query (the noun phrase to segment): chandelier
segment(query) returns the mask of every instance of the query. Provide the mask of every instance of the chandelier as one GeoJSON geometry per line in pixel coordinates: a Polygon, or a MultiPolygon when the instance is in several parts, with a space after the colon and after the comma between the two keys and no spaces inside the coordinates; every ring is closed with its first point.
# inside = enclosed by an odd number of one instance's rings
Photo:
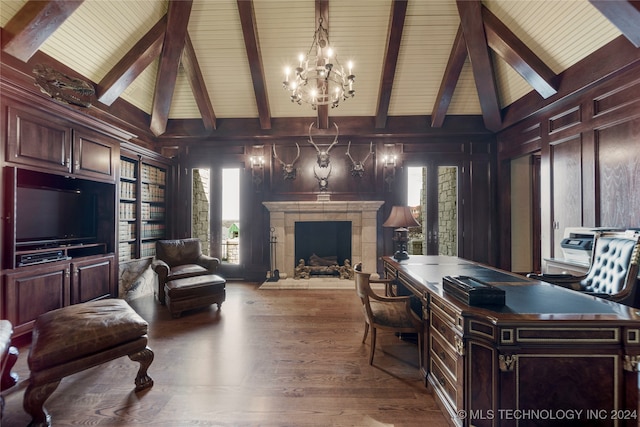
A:
{"type": "Polygon", "coordinates": [[[285,68],[285,79],[282,86],[290,92],[290,98],[292,102],[297,102],[300,106],[303,102],[311,105],[314,110],[320,105],[331,105],[333,109],[338,106],[339,102],[355,95],[353,87],[355,76],[352,72],[352,62],[348,63],[347,70],[341,65],[330,45],[328,31],[323,26],[323,19],[319,18],[319,27],[315,32],[311,46],[306,56],[300,53],[298,66],[294,70],[293,76],[290,67],[285,68]]]}

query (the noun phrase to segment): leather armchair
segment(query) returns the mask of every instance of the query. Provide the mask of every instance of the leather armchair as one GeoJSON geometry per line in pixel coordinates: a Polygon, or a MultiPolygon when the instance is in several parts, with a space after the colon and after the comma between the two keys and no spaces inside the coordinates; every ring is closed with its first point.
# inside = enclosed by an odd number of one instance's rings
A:
{"type": "Polygon", "coordinates": [[[638,306],[637,295],[638,272],[640,257],[640,233],[626,232],[603,232],[595,235],[591,264],[587,274],[582,276],[575,276],[567,274],[529,274],[528,277],[551,283],[620,303],[631,306],[638,306]]]}
{"type": "Polygon", "coordinates": [[[166,283],[172,280],[215,273],[220,263],[220,259],[202,254],[200,239],[194,238],[186,238],[188,239],[166,240],[162,240],[156,241],[156,256],[152,263],[152,268],[158,277],[158,283],[157,296],[160,303],[165,305],[165,298],[164,287],[166,283]]]}

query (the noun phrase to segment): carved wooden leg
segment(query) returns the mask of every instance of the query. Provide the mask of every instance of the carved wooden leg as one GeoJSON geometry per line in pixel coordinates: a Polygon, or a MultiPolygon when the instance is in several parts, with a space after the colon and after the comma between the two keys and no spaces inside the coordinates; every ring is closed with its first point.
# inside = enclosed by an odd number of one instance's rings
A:
{"type": "Polygon", "coordinates": [[[5,390],[13,386],[17,383],[18,379],[18,374],[11,372],[11,370],[15,364],[18,358],[18,351],[16,347],[10,346],[7,351],[6,364],[2,373],[2,377],[0,381],[0,390],[5,390]]]}
{"type": "Polygon", "coordinates": [[[147,369],[151,364],[154,358],[154,354],[152,350],[147,346],[146,348],[136,353],[128,355],[132,361],[140,362],[140,365],[135,382],[136,386],[136,391],[140,391],[149,388],[153,386],[153,381],[147,374],[147,369]]]}
{"type": "Polygon", "coordinates": [[[47,399],[59,385],[60,380],[58,380],[53,382],[37,386],[29,385],[24,393],[23,406],[24,410],[33,418],[27,427],[51,427],[51,417],[44,406],[44,403],[47,399]]]}

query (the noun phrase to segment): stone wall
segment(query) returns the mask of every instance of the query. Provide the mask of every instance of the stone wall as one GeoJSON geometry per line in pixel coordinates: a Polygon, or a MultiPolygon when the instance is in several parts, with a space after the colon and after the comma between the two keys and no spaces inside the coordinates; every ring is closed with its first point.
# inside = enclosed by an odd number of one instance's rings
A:
{"type": "Polygon", "coordinates": [[[193,169],[193,194],[192,217],[192,237],[201,239],[202,251],[204,255],[209,255],[209,250],[210,244],[209,240],[210,232],[210,207],[208,191],[209,185],[209,169],[193,169]]]}
{"type": "Polygon", "coordinates": [[[457,167],[441,167],[438,168],[438,199],[439,203],[438,210],[438,229],[439,254],[457,256],[457,167]]]}

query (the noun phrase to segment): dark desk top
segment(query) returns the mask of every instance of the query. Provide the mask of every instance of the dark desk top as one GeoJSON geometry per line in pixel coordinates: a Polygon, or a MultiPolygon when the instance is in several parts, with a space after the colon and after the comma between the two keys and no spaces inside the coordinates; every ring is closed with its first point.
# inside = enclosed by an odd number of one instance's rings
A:
{"type": "Polygon", "coordinates": [[[636,309],[536,280],[532,280],[517,274],[501,270],[455,257],[439,256],[412,256],[409,260],[398,262],[389,257],[384,257],[384,261],[393,265],[411,279],[411,283],[416,288],[441,297],[455,304],[463,311],[482,311],[487,315],[496,319],[507,318],[514,321],[516,317],[536,319],[583,320],[590,318],[600,320],[640,320],[640,312],[636,309]],[[470,276],[497,287],[505,291],[505,306],[497,306],[471,307],[443,291],[442,280],[443,276],[470,276]]]}

